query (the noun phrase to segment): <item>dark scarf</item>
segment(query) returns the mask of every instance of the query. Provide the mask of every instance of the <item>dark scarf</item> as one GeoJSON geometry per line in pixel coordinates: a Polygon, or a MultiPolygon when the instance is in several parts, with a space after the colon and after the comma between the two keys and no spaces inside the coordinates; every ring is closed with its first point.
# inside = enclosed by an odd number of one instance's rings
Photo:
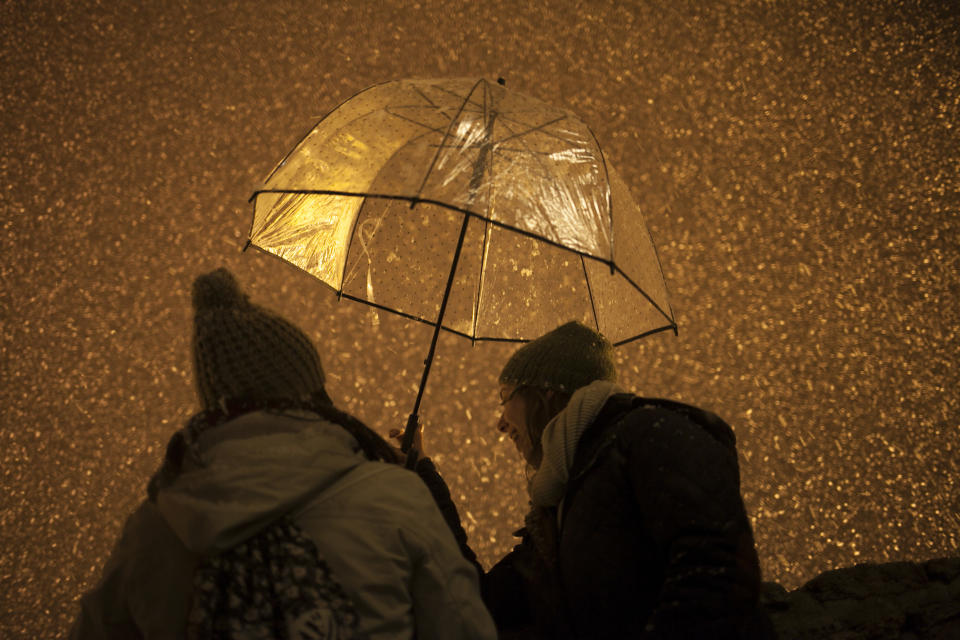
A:
{"type": "Polygon", "coordinates": [[[167,446],[163,461],[148,483],[147,491],[149,500],[155,502],[159,491],[173,483],[182,472],[187,459],[199,466],[199,454],[197,444],[202,434],[249,412],[264,411],[280,412],[298,410],[314,413],[326,420],[342,427],[356,439],[360,448],[368,459],[394,463],[399,463],[398,453],[387,442],[358,419],[334,407],[327,394],[323,392],[306,401],[297,401],[283,398],[271,400],[260,400],[253,402],[241,400],[227,401],[215,409],[202,411],[191,417],[185,426],[173,434],[167,446]]]}

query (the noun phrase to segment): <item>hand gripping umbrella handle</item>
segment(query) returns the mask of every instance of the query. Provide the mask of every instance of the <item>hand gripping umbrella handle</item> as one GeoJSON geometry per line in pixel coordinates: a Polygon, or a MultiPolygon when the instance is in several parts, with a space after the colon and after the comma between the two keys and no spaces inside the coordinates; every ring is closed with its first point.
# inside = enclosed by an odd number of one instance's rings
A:
{"type": "Polygon", "coordinates": [[[401,452],[406,454],[405,462],[405,466],[410,469],[414,468],[421,453],[418,449],[412,446],[421,427],[418,414],[416,413],[411,413],[408,418],[401,443],[401,452]]]}

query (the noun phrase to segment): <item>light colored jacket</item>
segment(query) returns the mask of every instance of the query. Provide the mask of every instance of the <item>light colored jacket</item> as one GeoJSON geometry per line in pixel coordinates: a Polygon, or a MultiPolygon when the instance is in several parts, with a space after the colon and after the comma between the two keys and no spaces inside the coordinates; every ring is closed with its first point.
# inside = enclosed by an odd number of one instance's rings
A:
{"type": "Polygon", "coordinates": [[[357,609],[360,631],[371,639],[496,639],[494,624],[481,600],[476,569],[465,560],[425,485],[415,474],[396,465],[366,461],[351,434],[313,414],[253,412],[206,431],[198,442],[199,464],[189,464],[172,484],[160,490],[155,504],[146,500],[129,518],[96,587],[81,599],[81,613],[73,628],[72,638],[183,638],[192,592],[193,572],[202,554],[228,549],[288,513],[314,544],[357,609]]]}

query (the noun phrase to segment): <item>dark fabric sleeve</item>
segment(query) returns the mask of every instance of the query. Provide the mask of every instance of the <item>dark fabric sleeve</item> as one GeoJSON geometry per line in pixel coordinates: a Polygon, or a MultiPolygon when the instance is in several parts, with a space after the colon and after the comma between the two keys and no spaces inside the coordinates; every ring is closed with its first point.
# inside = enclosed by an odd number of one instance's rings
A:
{"type": "Polygon", "coordinates": [[[519,629],[531,625],[532,621],[527,600],[527,584],[517,565],[518,560],[527,552],[522,545],[518,545],[513,552],[506,555],[481,578],[481,590],[484,601],[494,618],[498,630],[507,629],[519,629]]]}
{"type": "Polygon", "coordinates": [[[531,541],[522,530],[517,534],[524,534],[523,541],[486,573],[480,581],[483,599],[495,622],[501,640],[521,639],[526,640],[567,640],[570,630],[559,606],[560,598],[556,577],[552,570],[543,564],[531,541]]]}
{"type": "Polygon", "coordinates": [[[652,409],[645,428],[627,444],[628,473],[642,518],[666,558],[665,579],[647,628],[653,637],[693,637],[740,638],[758,614],[757,604],[760,582],[759,567],[752,534],[740,493],[738,464],[735,449],[722,444],[684,417],[670,411],[652,409]]]}
{"type": "Polygon", "coordinates": [[[428,488],[453,535],[464,557],[476,567],[479,576],[483,576],[483,570],[477,559],[476,553],[469,546],[466,533],[462,525],[458,512],[450,494],[448,486],[440,475],[432,461],[426,457],[421,457],[416,462],[414,470],[428,488]]]}
{"type": "Polygon", "coordinates": [[[419,458],[413,468],[428,488],[452,532],[465,558],[473,564],[478,571],[482,597],[495,622],[501,640],[520,638],[527,640],[543,637],[562,637],[555,634],[539,635],[538,630],[544,627],[536,618],[534,609],[548,611],[544,605],[538,608],[531,604],[531,598],[535,598],[543,590],[538,586],[542,579],[544,569],[532,544],[526,538],[488,572],[484,572],[473,551],[467,543],[467,537],[447,485],[429,458],[419,458]]]}
{"type": "Polygon", "coordinates": [[[567,640],[572,638],[572,627],[569,622],[560,583],[557,565],[545,562],[533,541],[528,515],[528,526],[514,534],[522,536],[522,541],[484,576],[481,582],[482,596],[495,621],[501,640],[520,638],[527,640],[567,640]]]}

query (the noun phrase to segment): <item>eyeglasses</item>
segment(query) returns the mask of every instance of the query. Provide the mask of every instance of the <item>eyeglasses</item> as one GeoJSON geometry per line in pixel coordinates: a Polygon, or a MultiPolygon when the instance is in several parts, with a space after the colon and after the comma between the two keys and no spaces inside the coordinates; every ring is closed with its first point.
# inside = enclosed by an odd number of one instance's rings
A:
{"type": "Polygon", "coordinates": [[[524,386],[522,385],[518,385],[509,393],[505,397],[502,388],[499,391],[500,403],[501,407],[511,400],[524,386]]]}

